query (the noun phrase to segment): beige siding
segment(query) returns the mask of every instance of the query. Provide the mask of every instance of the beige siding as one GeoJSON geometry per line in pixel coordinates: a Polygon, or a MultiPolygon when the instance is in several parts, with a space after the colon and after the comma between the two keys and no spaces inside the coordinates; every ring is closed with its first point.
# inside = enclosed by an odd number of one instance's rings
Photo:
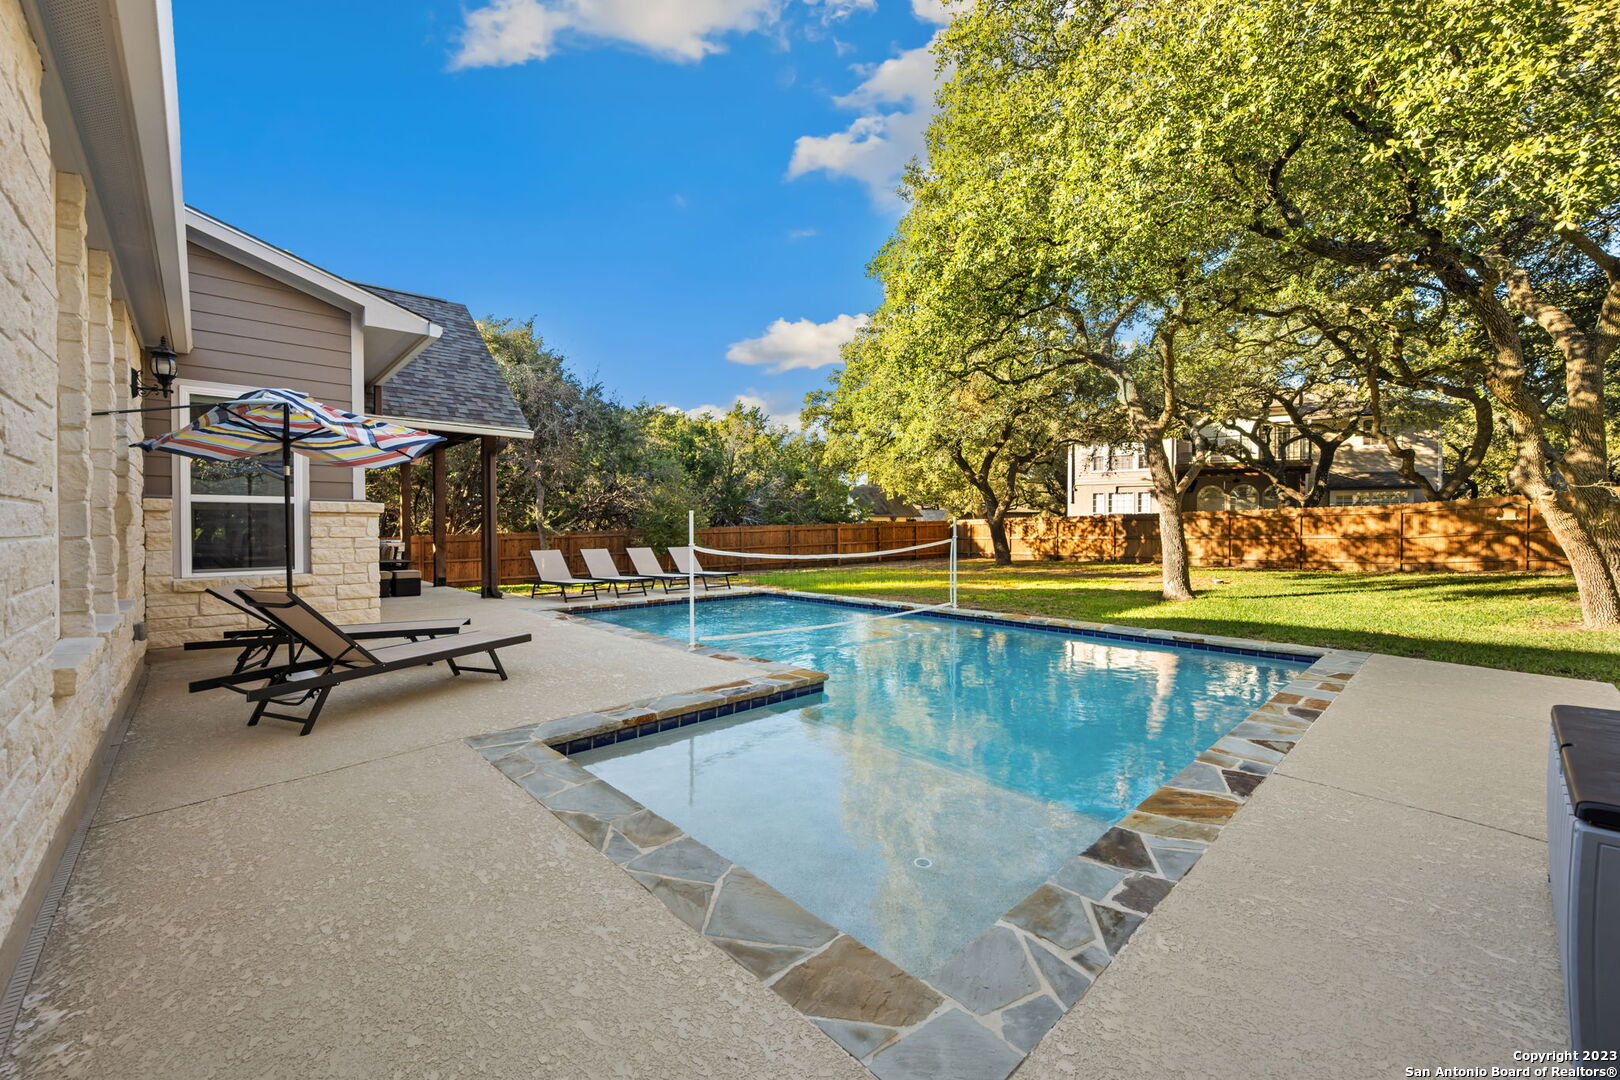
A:
{"type": "MultiPolygon", "coordinates": [[[[189,252],[195,347],[179,360],[182,379],[248,386],[285,387],[306,392],[322,402],[353,410],[351,314],[210,251],[191,244],[189,252]]],[[[317,500],[353,499],[352,471],[340,467],[312,466],[310,496],[317,500]]],[[[171,496],[173,461],[166,455],[150,455],[147,467],[147,495],[163,497],[171,496]]],[[[167,417],[148,418],[148,434],[162,432],[167,417]]]]}

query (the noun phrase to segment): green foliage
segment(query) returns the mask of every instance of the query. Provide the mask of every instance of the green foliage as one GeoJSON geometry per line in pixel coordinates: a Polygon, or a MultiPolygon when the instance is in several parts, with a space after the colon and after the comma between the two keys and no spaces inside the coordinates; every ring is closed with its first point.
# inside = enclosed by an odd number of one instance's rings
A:
{"type": "MultiPolygon", "coordinates": [[[[817,434],[790,432],[756,408],[735,407],[722,416],[694,416],[646,403],[626,407],[612,398],[597,381],[581,379],[526,321],[487,319],[481,325],[484,336],[534,434],[533,441],[507,440],[497,464],[500,527],[505,531],[631,530],[658,547],[686,541],[688,510],[696,510],[698,525],[797,524],[859,520],[860,508],[817,434]]],[[[451,532],[476,531],[480,504],[476,446],[469,443],[447,451],[448,526],[451,532]]],[[[369,476],[368,495],[388,506],[383,529],[397,532],[398,470],[382,470],[369,476]]],[[[416,528],[425,529],[432,498],[425,478],[418,471],[416,528]]]]}

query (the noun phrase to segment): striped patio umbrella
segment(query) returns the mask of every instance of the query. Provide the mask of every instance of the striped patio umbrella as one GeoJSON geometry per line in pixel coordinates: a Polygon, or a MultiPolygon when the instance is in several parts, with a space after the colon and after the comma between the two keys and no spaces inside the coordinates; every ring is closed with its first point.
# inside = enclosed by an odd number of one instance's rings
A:
{"type": "Polygon", "coordinates": [[[379,421],[317,402],[305,394],[285,389],[260,389],[212,406],[201,416],[180,429],[134,444],[143,450],[168,452],[195,458],[226,461],[278,454],[280,462],[266,465],[266,470],[282,477],[288,590],[292,589],[293,567],[292,452],[327,463],[357,468],[385,467],[410,462],[445,440],[440,436],[379,421]]]}

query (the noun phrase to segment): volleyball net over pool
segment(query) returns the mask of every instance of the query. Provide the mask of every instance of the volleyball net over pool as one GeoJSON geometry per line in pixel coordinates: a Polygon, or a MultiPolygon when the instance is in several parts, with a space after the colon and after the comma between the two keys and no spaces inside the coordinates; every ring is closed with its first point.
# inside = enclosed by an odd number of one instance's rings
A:
{"type": "Polygon", "coordinates": [[[957,606],[958,535],[956,522],[952,520],[950,536],[945,539],[902,547],[862,552],[846,552],[811,554],[743,552],[701,546],[696,543],[695,512],[689,511],[689,550],[693,553],[688,564],[688,597],[689,645],[732,640],[832,628],[953,608],[957,606]],[[726,634],[699,639],[697,635],[695,586],[700,573],[697,555],[709,555],[721,558],[775,562],[877,559],[936,548],[946,548],[949,568],[948,601],[942,604],[918,607],[821,624],[726,634]]]}

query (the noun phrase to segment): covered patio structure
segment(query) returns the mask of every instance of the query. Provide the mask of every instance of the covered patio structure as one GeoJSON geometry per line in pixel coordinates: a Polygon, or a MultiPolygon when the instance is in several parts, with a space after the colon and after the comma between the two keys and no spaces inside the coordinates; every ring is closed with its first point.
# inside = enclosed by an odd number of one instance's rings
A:
{"type": "MultiPolygon", "coordinates": [[[[428,467],[431,492],[432,585],[444,587],[448,581],[446,554],[448,529],[447,449],[476,439],[479,446],[481,597],[500,599],[496,462],[503,439],[531,439],[533,434],[467,307],[452,301],[368,284],[362,287],[437,324],[444,332],[431,346],[398,367],[383,371],[368,389],[369,415],[439,435],[447,440],[430,452],[428,467]]],[[[398,520],[408,559],[417,521],[415,506],[417,477],[414,467],[407,463],[399,468],[398,520]]]]}

